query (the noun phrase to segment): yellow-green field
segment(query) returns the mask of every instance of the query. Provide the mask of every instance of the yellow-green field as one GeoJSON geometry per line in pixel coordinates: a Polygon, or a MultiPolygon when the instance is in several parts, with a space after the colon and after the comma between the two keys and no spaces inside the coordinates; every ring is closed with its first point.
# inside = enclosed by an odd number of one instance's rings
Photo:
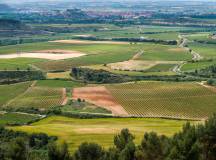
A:
{"type": "MultiPolygon", "coordinates": [[[[104,147],[111,147],[113,144],[113,138],[115,134],[119,133],[122,128],[127,128],[136,136],[135,142],[139,144],[145,132],[155,131],[159,134],[163,134],[169,136],[170,136],[177,132],[181,130],[181,127],[187,122],[182,120],[153,119],[149,118],[150,119],[140,118],[110,118],[88,119],[79,119],[71,118],[56,116],[52,116],[32,124],[28,126],[24,126],[10,127],[12,129],[20,131],[24,131],[30,133],[39,132],[43,132],[53,136],[58,136],[60,141],[62,140],[66,141],[69,145],[70,151],[74,151],[82,142],[95,142],[102,145],[104,147]]],[[[197,123],[196,121],[192,123],[197,123]]]]}

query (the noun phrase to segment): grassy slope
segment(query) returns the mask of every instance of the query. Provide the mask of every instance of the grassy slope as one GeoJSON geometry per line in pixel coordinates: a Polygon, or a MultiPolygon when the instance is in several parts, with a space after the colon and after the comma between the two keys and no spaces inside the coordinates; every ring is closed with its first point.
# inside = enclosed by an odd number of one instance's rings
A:
{"type": "Polygon", "coordinates": [[[156,60],[173,61],[182,61],[191,60],[192,57],[191,54],[190,54],[184,50],[180,49],[175,46],[163,45],[157,44],[145,43],[144,45],[143,43],[143,48],[144,52],[140,57],[139,59],[142,60],[156,60]]]}
{"type": "Polygon", "coordinates": [[[105,44],[66,44],[62,43],[46,42],[40,42],[36,43],[29,43],[17,45],[13,45],[0,47],[0,54],[4,54],[17,53],[17,49],[22,52],[26,52],[42,50],[57,49],[73,50],[83,52],[89,54],[96,54],[107,53],[114,50],[120,50],[126,48],[127,48],[131,45],[127,45],[105,44]]]}
{"type": "Polygon", "coordinates": [[[216,45],[214,44],[210,44],[194,43],[189,43],[189,47],[200,54],[202,57],[210,59],[211,58],[215,59],[216,57],[216,45]]]}
{"type": "Polygon", "coordinates": [[[113,118],[105,119],[107,118],[93,119],[80,119],[68,118],[64,117],[52,116],[35,123],[34,122],[31,126],[11,127],[15,130],[25,131],[29,133],[38,132],[42,131],[50,135],[58,136],[61,140],[65,140],[69,145],[71,151],[73,151],[77,148],[79,144],[86,141],[89,142],[95,142],[100,144],[105,147],[109,147],[113,145],[113,139],[114,135],[118,133],[121,129],[125,128],[129,128],[132,133],[136,135],[136,143],[140,143],[145,131],[146,132],[154,131],[160,134],[164,134],[169,136],[180,130],[185,121],[170,120],[162,119],[148,119],[140,118],[136,119],[132,118],[113,118]]]}
{"type": "Polygon", "coordinates": [[[36,86],[42,87],[46,87],[61,88],[66,88],[79,87],[84,85],[77,82],[72,81],[56,80],[40,80],[38,81],[37,82],[36,86]]]}
{"type": "Polygon", "coordinates": [[[6,103],[10,100],[14,98],[24,92],[31,84],[31,82],[24,82],[26,83],[21,83],[9,85],[0,85],[0,106],[4,105],[6,103]]]}
{"type": "Polygon", "coordinates": [[[198,69],[202,69],[212,65],[216,64],[216,63],[215,59],[214,61],[203,61],[193,62],[189,62],[184,65],[183,66],[181,69],[183,71],[193,71],[197,69],[200,70],[198,69]]]}
{"type": "Polygon", "coordinates": [[[25,58],[16,58],[14,59],[0,59],[0,70],[17,70],[18,67],[21,70],[27,70],[27,68],[31,68],[30,64],[41,62],[47,61],[42,59],[25,58]]]}
{"type": "Polygon", "coordinates": [[[145,71],[148,72],[166,72],[171,71],[172,67],[173,69],[175,65],[176,67],[176,64],[158,64],[154,66],[147,70],[145,71]]]}
{"type": "Polygon", "coordinates": [[[20,124],[19,125],[28,123],[29,122],[36,120],[36,119],[40,118],[39,116],[35,115],[24,114],[18,113],[4,113],[6,114],[0,115],[0,125],[16,124],[20,124]]]}
{"type": "Polygon", "coordinates": [[[70,70],[72,67],[77,66],[83,66],[95,64],[102,64],[111,63],[128,60],[132,58],[134,54],[135,54],[139,51],[142,46],[143,45],[111,45],[109,48],[109,49],[99,45],[97,48],[92,48],[95,49],[90,51],[93,53],[96,53],[94,54],[85,56],[72,59],[69,59],[61,61],[51,61],[43,63],[38,63],[37,66],[45,70],[60,70],[58,69],[66,70],[70,70]]]}
{"type": "Polygon", "coordinates": [[[126,110],[129,114],[138,116],[161,117],[191,118],[197,118],[199,119],[206,118],[216,111],[216,93],[195,83],[186,83],[164,82],[141,82],[134,84],[123,84],[109,85],[108,88],[116,99],[126,110]]]}

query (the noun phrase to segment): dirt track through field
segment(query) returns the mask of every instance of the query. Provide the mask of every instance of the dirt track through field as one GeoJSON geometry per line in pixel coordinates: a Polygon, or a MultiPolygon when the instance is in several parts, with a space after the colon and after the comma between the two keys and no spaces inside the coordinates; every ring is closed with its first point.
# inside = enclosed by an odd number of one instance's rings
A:
{"type": "Polygon", "coordinates": [[[66,105],[68,101],[67,92],[66,88],[63,88],[62,91],[62,105],[61,103],[62,106],[66,105]]]}
{"type": "Polygon", "coordinates": [[[83,99],[86,101],[98,106],[102,107],[113,112],[111,113],[116,116],[127,116],[128,114],[120,104],[116,102],[112,95],[111,94],[106,88],[107,87],[102,86],[99,86],[95,87],[90,87],[74,88],[73,91],[73,99],[77,100],[78,98],[83,99]]]}

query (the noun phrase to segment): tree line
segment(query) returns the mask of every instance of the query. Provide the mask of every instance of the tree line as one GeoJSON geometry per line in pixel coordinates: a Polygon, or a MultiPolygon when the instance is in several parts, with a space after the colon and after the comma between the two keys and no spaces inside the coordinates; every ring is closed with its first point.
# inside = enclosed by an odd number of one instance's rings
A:
{"type": "Polygon", "coordinates": [[[32,71],[29,69],[25,71],[16,70],[18,71],[0,71],[0,84],[8,84],[21,82],[25,81],[40,80],[41,80],[46,78],[43,72],[39,71],[32,71]]]}

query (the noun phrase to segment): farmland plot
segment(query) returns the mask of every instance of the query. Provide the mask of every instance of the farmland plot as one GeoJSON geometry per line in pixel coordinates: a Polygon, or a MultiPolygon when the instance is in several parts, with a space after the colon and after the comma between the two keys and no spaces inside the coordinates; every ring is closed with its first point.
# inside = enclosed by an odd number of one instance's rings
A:
{"type": "Polygon", "coordinates": [[[16,97],[12,102],[8,104],[8,107],[13,108],[25,108],[32,107],[44,110],[57,106],[59,106],[63,103],[64,99],[64,93],[62,88],[56,88],[38,87],[31,87],[24,93],[20,96],[16,97]]]}
{"type": "Polygon", "coordinates": [[[148,43],[144,43],[142,46],[144,47],[142,48],[144,52],[138,59],[139,60],[147,60],[164,61],[185,61],[190,60],[192,59],[192,55],[184,49],[176,47],[177,46],[166,45],[154,44],[148,43]]]}
{"type": "Polygon", "coordinates": [[[193,42],[195,43],[189,43],[189,47],[195,51],[196,52],[197,52],[203,57],[207,59],[215,59],[216,57],[216,45],[214,44],[199,43],[193,42]]]}
{"type": "Polygon", "coordinates": [[[124,108],[129,114],[133,116],[148,117],[164,117],[168,118],[197,119],[205,119],[209,117],[212,113],[216,112],[216,93],[211,90],[200,85],[196,83],[190,83],[158,82],[141,82],[134,84],[130,83],[128,84],[124,84],[108,85],[107,87],[112,94],[115,98],[124,108]]]}
{"type": "Polygon", "coordinates": [[[175,133],[181,130],[182,126],[186,123],[186,121],[180,120],[173,120],[161,119],[147,118],[149,119],[143,118],[113,118],[81,119],[64,117],[54,116],[50,116],[38,122],[34,123],[30,125],[10,127],[10,129],[27,132],[28,133],[39,133],[42,131],[47,134],[51,136],[58,136],[60,141],[66,141],[68,144],[71,152],[75,151],[80,144],[84,142],[92,142],[97,143],[101,145],[106,148],[113,146],[113,136],[120,132],[120,130],[124,128],[128,128],[131,132],[131,133],[135,135],[135,143],[139,144],[145,132],[149,132],[153,131],[158,133],[160,135],[165,135],[170,136],[175,133]]]}
{"type": "Polygon", "coordinates": [[[128,61],[113,63],[106,65],[110,68],[114,70],[132,71],[148,71],[150,70],[150,72],[155,71],[159,71],[161,68],[161,71],[169,71],[170,68],[173,67],[179,63],[178,61],[148,61],[134,60],[130,60],[128,61]],[[151,71],[151,68],[155,68],[156,69],[152,69],[151,71]]]}
{"type": "Polygon", "coordinates": [[[115,100],[106,88],[102,86],[97,86],[99,87],[90,87],[74,88],[72,93],[73,97],[74,100],[79,99],[87,101],[91,103],[100,107],[102,107],[108,110],[112,111],[113,115],[122,116],[127,116],[127,113],[122,106],[115,101],[115,100]]]}
{"type": "Polygon", "coordinates": [[[0,107],[3,107],[7,102],[16,97],[22,93],[27,90],[27,89],[31,84],[33,82],[23,82],[25,83],[20,83],[8,85],[0,85],[0,107]]]}

